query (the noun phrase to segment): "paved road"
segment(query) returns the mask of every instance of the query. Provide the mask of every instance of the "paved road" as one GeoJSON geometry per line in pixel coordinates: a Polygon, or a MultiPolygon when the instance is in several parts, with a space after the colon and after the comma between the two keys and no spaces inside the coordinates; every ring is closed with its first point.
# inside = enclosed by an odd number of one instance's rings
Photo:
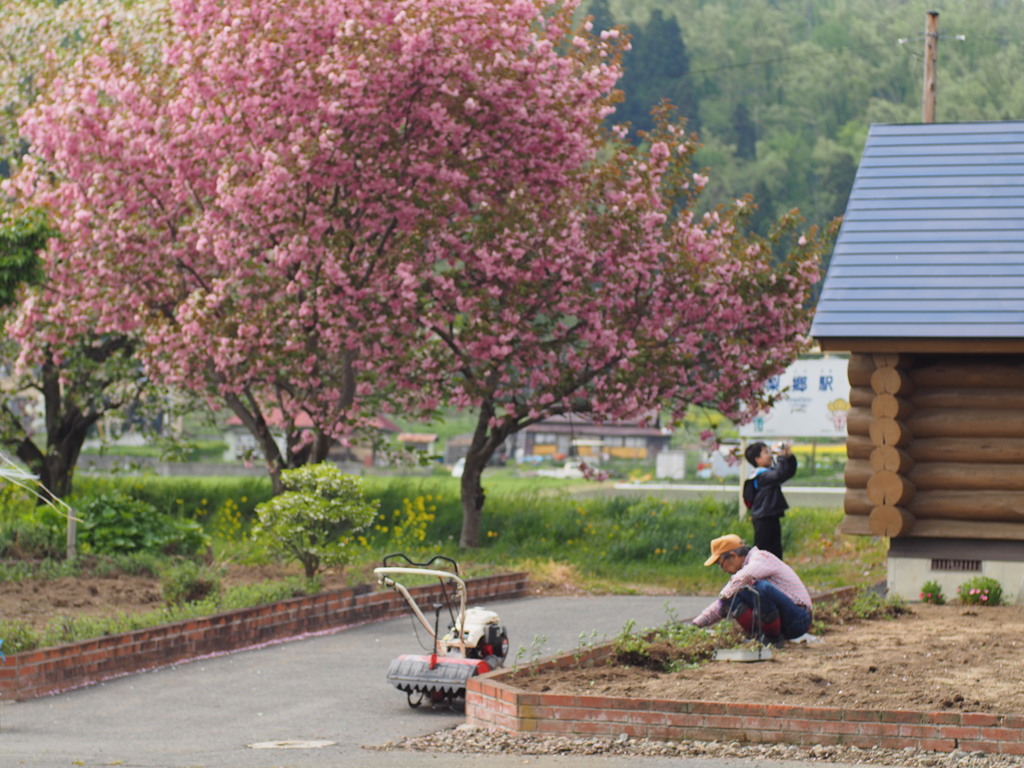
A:
{"type": "MultiPolygon", "coordinates": [[[[740,488],[738,480],[732,483],[719,485],[703,484],[652,483],[638,484],[618,483],[613,487],[616,496],[634,496],[642,497],[651,495],[669,499],[698,499],[708,496],[721,501],[739,501],[740,488]]],[[[842,507],[845,488],[837,487],[791,486],[786,484],[783,491],[792,507],[842,507]]],[[[592,493],[584,491],[588,495],[600,495],[596,492],[592,493]]]]}
{"type": "MultiPolygon", "coordinates": [[[[127,677],[56,696],[0,706],[0,768],[56,768],[106,766],[162,768],[390,768],[425,765],[481,767],[480,757],[371,751],[362,748],[450,727],[463,722],[461,713],[408,708],[404,695],[385,682],[388,662],[397,654],[418,652],[419,646],[409,617],[353,627],[337,633],[197,661],[127,677]],[[303,748],[253,748],[265,742],[305,743],[303,748]]],[[[508,664],[578,647],[582,634],[588,644],[612,638],[630,618],[643,628],[664,624],[670,608],[678,619],[696,615],[709,598],[608,596],[604,597],[539,597],[488,604],[499,613],[512,636],[508,664]]],[[[537,763],[540,759],[486,756],[488,768],[537,763]]],[[[543,758],[564,768],[583,763],[570,758],[543,758]]],[[[640,760],[604,761],[609,768],[635,766],[640,760]]]]}

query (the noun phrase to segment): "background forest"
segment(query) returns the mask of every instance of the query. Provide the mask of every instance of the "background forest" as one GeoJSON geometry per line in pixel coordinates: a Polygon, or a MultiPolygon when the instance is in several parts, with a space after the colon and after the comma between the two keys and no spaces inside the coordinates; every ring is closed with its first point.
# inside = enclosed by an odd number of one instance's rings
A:
{"type": "Polygon", "coordinates": [[[712,169],[707,199],[716,204],[750,192],[758,205],[753,227],[761,231],[784,211],[797,206],[810,224],[822,224],[843,213],[870,123],[920,123],[926,10],[939,11],[936,122],[951,122],[1019,119],[1024,117],[1024,56],[1021,41],[1024,30],[1024,4],[1016,0],[950,0],[926,4],[901,0],[593,0],[588,4],[597,30],[625,24],[634,46],[624,59],[625,74],[620,86],[627,95],[612,120],[627,120],[640,130],[649,127],[649,107],[665,97],[678,107],[703,144],[697,164],[712,169]]]}

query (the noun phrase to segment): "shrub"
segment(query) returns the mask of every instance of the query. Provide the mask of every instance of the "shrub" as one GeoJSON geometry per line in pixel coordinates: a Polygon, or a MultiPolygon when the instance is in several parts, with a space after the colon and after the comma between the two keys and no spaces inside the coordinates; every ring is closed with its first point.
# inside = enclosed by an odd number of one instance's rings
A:
{"type": "Polygon", "coordinates": [[[167,554],[191,555],[204,550],[210,543],[196,521],[177,519],[160,513],[152,505],[115,491],[88,498],[76,506],[76,514],[80,520],[79,529],[79,543],[82,554],[126,554],[138,552],[161,552],[167,554]]]}
{"type": "Polygon", "coordinates": [[[991,577],[978,576],[966,581],[958,587],[958,597],[961,603],[966,604],[992,606],[1001,605],[1003,593],[1000,583],[991,577]]]}
{"type": "Polygon", "coordinates": [[[946,599],[941,586],[935,581],[931,580],[926,582],[922,587],[920,598],[922,602],[938,605],[942,605],[946,603],[946,599]]]}
{"type": "Polygon", "coordinates": [[[220,594],[223,571],[209,565],[200,565],[193,561],[187,560],[171,566],[161,576],[162,596],[169,605],[179,605],[187,603],[195,603],[220,594]]]}
{"type": "Polygon", "coordinates": [[[322,463],[283,471],[281,477],[285,492],[257,506],[257,521],[252,530],[253,539],[273,556],[288,560],[296,560],[302,564],[307,578],[313,578],[321,567],[346,564],[351,561],[356,543],[355,536],[375,519],[377,504],[365,501],[358,477],[343,474],[334,464],[322,463]]]}

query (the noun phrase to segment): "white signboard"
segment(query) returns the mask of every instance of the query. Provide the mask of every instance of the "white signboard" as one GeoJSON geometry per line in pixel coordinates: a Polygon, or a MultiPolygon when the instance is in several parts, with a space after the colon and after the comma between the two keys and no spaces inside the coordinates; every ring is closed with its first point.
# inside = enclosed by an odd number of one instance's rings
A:
{"type": "Polygon", "coordinates": [[[769,394],[783,393],[773,408],[760,414],[747,424],[738,428],[742,438],[812,438],[845,436],[850,393],[847,370],[848,361],[847,357],[828,357],[817,359],[799,360],[790,365],[783,374],[768,381],[767,390],[769,394]]]}

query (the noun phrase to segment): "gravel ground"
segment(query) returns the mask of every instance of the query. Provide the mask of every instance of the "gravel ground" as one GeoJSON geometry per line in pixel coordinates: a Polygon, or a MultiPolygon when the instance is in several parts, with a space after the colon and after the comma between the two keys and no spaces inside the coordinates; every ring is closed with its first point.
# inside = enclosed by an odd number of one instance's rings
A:
{"type": "Polygon", "coordinates": [[[911,748],[896,750],[875,748],[863,749],[851,746],[811,746],[744,744],[738,742],[662,741],[629,738],[625,733],[614,739],[574,737],[558,737],[515,734],[473,726],[461,725],[455,728],[387,744],[378,749],[458,753],[494,753],[524,755],[595,755],[606,756],[739,758],[896,766],[954,768],[1024,768],[1024,757],[955,750],[949,753],[923,751],[911,748]]]}

